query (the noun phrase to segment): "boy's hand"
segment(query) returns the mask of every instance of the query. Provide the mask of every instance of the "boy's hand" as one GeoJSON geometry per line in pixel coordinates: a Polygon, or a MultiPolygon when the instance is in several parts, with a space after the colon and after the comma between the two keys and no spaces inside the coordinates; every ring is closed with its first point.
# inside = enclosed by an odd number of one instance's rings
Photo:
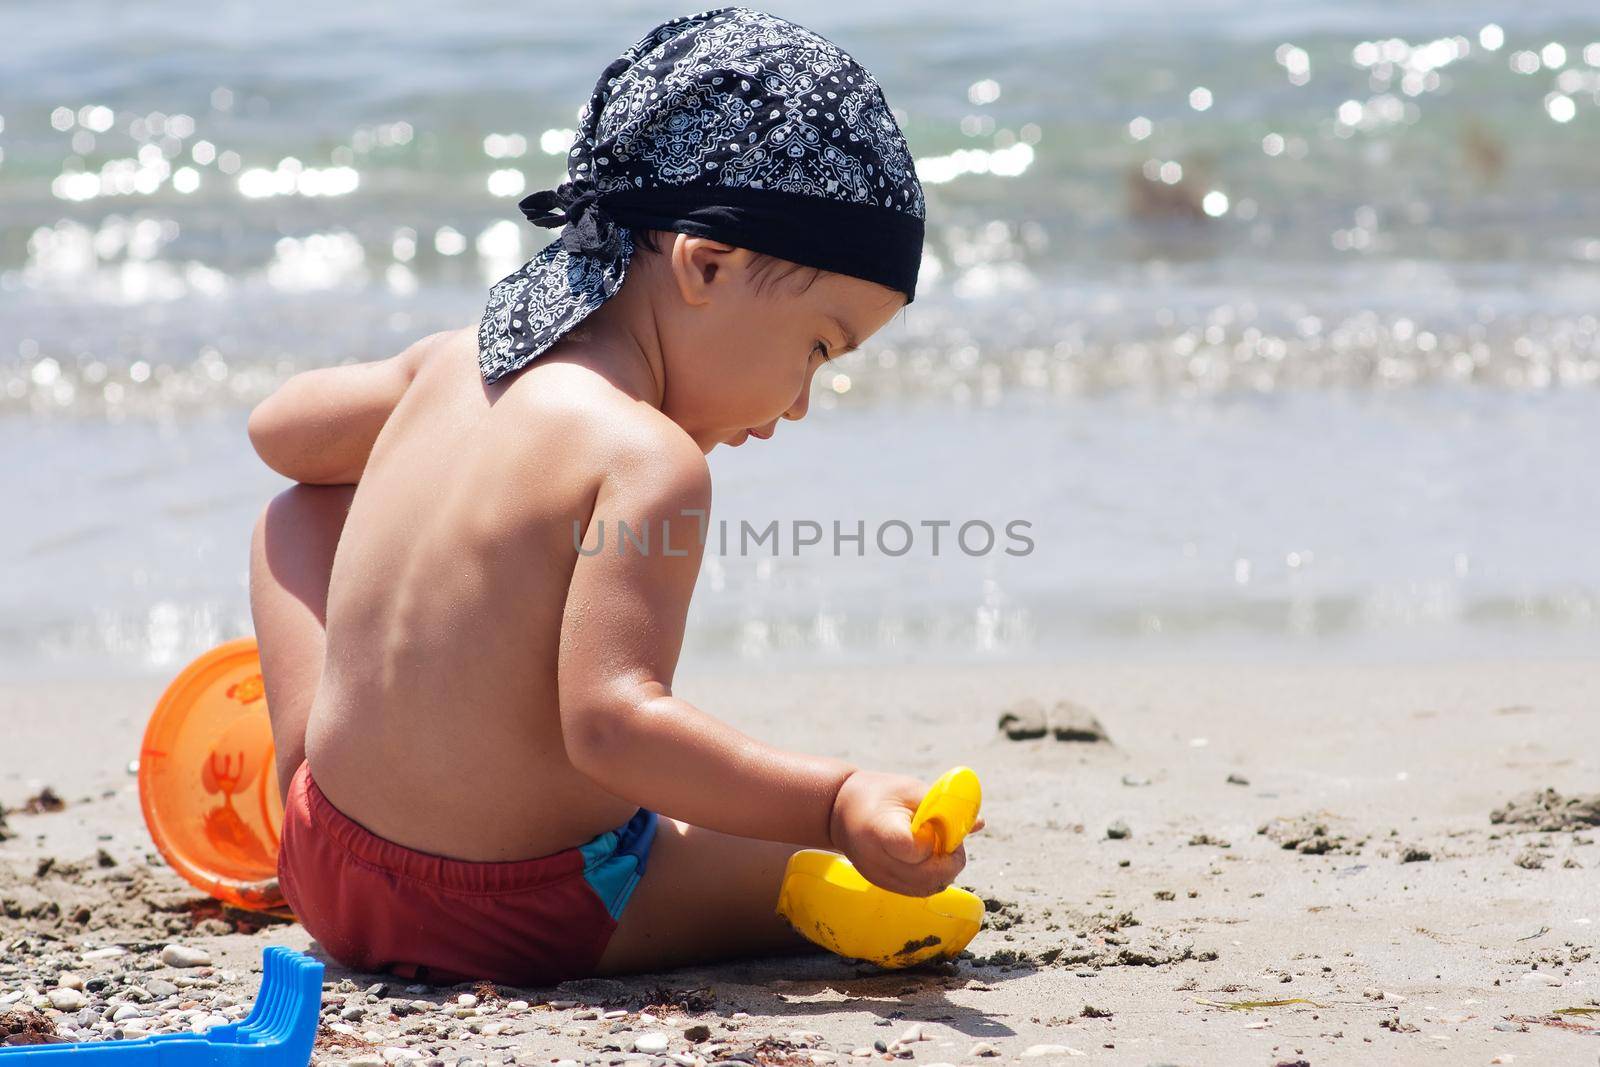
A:
{"type": "Polygon", "coordinates": [[[930,841],[913,836],[910,827],[912,817],[928,787],[914,778],[857,770],[846,779],[835,797],[830,823],[830,836],[834,848],[844,853],[867,880],[889,891],[917,897],[929,896],[948,886],[965,865],[964,846],[947,855],[935,855],[930,841]]]}

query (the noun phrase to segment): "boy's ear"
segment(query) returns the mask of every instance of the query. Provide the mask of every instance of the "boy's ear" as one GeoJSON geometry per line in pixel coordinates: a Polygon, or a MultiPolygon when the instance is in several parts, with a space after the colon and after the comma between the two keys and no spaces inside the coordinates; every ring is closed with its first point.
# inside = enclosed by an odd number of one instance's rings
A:
{"type": "Polygon", "coordinates": [[[702,306],[710,302],[714,293],[736,278],[742,278],[747,270],[751,254],[748,250],[707,238],[678,233],[674,239],[670,255],[671,267],[675,282],[685,303],[691,306],[702,306]]]}

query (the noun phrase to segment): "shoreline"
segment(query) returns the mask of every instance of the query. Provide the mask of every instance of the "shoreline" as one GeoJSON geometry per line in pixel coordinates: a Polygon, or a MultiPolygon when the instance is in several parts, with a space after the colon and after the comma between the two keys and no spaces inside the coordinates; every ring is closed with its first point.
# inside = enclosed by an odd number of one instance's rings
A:
{"type": "MultiPolygon", "coordinates": [[[[1147,1064],[1388,1062],[1573,1062],[1600,1049],[1600,1014],[1553,1014],[1600,1002],[1600,827],[1548,832],[1490,821],[1490,812],[1535,789],[1591,794],[1600,780],[1600,717],[1592,697],[1600,662],[1544,661],[1248,665],[1139,662],[716,670],[684,663],[680,694],[769,741],[932,777],[961,762],[983,778],[988,829],[971,839],[964,883],[984,896],[991,911],[966,960],[933,969],[884,974],[827,956],[730,964],[455,1003],[460,991],[407,992],[404,982],[330,971],[317,1063],[412,1059],[493,1063],[668,1061],[631,1050],[642,1034],[666,1034],[669,1052],[712,1061],[749,1052],[762,1063],[865,1062],[916,1024],[924,1039],[904,1044],[918,1063],[989,1062],[1068,1058],[1147,1064]],[[1021,700],[1079,705],[1102,723],[1110,741],[1008,740],[995,724],[1021,700]],[[1228,1008],[1258,1001],[1298,1001],[1273,1007],[1228,1008]]],[[[207,902],[153,860],[127,763],[165,678],[0,684],[0,732],[25,759],[0,766],[10,839],[0,843],[0,998],[23,993],[0,1013],[45,996],[64,970],[103,981],[84,1010],[131,1004],[150,1025],[251,1002],[265,944],[308,945],[299,926],[256,924],[207,902]],[[168,942],[203,949],[212,967],[173,970],[158,960],[168,942]],[[46,784],[67,802],[58,813],[26,815],[15,810],[46,784]],[[148,996],[176,979],[195,979],[165,998],[148,996]]],[[[45,1011],[76,1030],[78,1014],[45,1011]]]]}

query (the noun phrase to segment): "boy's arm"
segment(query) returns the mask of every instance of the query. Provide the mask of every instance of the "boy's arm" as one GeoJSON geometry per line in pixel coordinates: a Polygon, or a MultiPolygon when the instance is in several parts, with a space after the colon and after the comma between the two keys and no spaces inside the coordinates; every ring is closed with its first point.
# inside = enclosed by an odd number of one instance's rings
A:
{"type": "Polygon", "coordinates": [[[665,449],[640,463],[627,463],[601,486],[582,545],[592,551],[603,533],[604,550],[577,559],[567,598],[558,669],[559,699],[566,747],[573,764],[611,794],[697,825],[731,834],[829,848],[835,797],[855,769],[844,761],[792,753],[763,744],[672,695],[670,685],[683,639],[686,613],[702,559],[701,530],[709,520],[710,480],[703,455],[694,449],[665,449]],[[648,550],[618,540],[620,522],[635,533],[648,528],[648,550]],[[671,538],[662,543],[663,521],[671,538]]]}
{"type": "Polygon", "coordinates": [[[248,420],[249,438],[262,460],[275,471],[298,482],[323,485],[354,484],[359,480],[376,438],[438,337],[438,333],[415,343],[398,355],[385,360],[309,370],[294,375],[253,409],[248,420]]]}

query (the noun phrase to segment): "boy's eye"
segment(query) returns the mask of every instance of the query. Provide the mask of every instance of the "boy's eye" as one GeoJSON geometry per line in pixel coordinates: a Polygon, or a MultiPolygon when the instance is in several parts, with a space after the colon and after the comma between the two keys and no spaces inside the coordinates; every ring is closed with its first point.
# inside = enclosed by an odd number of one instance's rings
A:
{"type": "Polygon", "coordinates": [[[825,362],[830,358],[830,351],[827,345],[824,341],[818,340],[813,351],[820,351],[825,362]]]}

